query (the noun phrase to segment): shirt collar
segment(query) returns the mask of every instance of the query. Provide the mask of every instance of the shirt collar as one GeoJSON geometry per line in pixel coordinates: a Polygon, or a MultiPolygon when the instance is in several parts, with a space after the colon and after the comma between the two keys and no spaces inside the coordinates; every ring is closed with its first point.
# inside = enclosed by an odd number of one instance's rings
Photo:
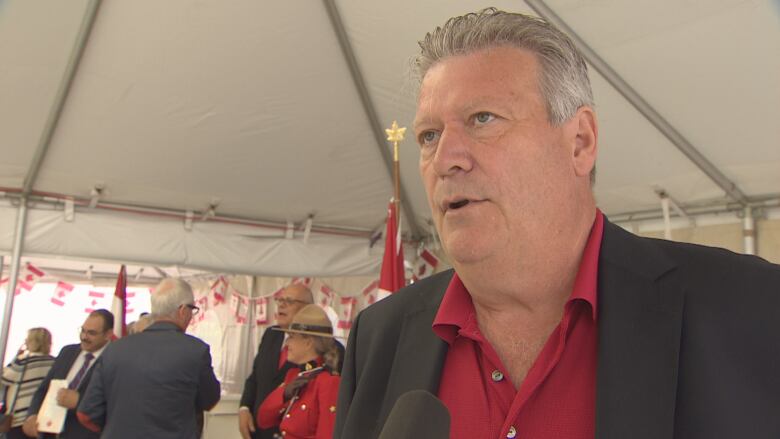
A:
{"type": "MultiPolygon", "coordinates": [[[[469,327],[475,317],[475,312],[471,296],[456,272],[454,273],[433,322],[432,329],[441,339],[451,345],[461,329],[469,327]]],[[[583,300],[590,304],[594,321],[596,321],[597,313],[597,291],[598,263],[603,231],[604,220],[602,212],[597,209],[596,216],[583,252],[573,289],[567,304],[579,300],[583,300]]]]}

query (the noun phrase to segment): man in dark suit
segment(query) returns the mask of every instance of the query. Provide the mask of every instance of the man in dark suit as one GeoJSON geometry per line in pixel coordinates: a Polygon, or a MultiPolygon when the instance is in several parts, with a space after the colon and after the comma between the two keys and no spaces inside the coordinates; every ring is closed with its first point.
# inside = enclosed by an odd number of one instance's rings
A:
{"type": "MultiPolygon", "coordinates": [[[[258,407],[270,392],[283,382],[286,372],[292,365],[286,362],[286,356],[283,350],[285,332],[271,330],[267,328],[262,337],[253,365],[252,371],[245,382],[240,404],[239,415],[239,430],[243,439],[273,439],[275,434],[279,433],[277,429],[258,429],[255,422],[258,407]]],[[[300,284],[292,284],[284,289],[278,297],[274,298],[276,306],[276,322],[278,327],[287,328],[291,322],[294,315],[302,308],[308,304],[313,303],[313,294],[309,288],[300,284]]]]}
{"type": "MultiPolygon", "coordinates": [[[[84,393],[91,378],[96,360],[101,356],[105,348],[113,336],[114,317],[110,312],[104,309],[91,312],[80,329],[80,344],[69,345],[62,348],[47,376],[41,384],[33,397],[23,429],[28,436],[38,436],[37,416],[52,379],[67,379],[69,384],[68,389],[61,389],[57,396],[58,404],[68,409],[63,431],[59,434],[59,438],[72,439],[97,439],[99,435],[83,427],[77,420],[75,410],[80,399],[84,393]]],[[[44,434],[44,438],[55,436],[50,434],[44,434]]]]}
{"type": "Polygon", "coordinates": [[[335,438],[362,439],[377,437],[398,397],[411,390],[424,389],[436,394],[451,413],[451,438],[539,437],[631,439],[780,438],[780,374],[776,373],[780,358],[780,267],[755,257],[737,255],[724,250],[636,237],[609,222],[596,207],[592,191],[598,132],[586,64],[569,38],[551,25],[537,18],[490,9],[451,20],[425,37],[417,64],[421,81],[414,131],[421,148],[420,168],[436,228],[454,269],[417,283],[366,309],[353,324],[341,383],[335,438]]]}
{"type": "Polygon", "coordinates": [[[78,420],[90,430],[103,432],[101,437],[115,439],[145,438],[166,439],[195,439],[200,437],[195,414],[214,407],[220,399],[220,384],[213,372],[209,346],[200,340],[184,333],[197,309],[190,286],[182,280],[169,278],[162,281],[151,296],[152,317],[155,322],[141,333],[118,340],[109,347],[96,365],[93,378],[78,408],[78,420]]]}

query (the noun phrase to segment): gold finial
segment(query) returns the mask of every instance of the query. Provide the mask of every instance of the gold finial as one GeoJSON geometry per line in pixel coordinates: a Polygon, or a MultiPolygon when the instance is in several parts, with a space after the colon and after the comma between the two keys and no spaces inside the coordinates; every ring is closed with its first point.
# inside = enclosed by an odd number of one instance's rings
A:
{"type": "Polygon", "coordinates": [[[390,129],[385,129],[387,136],[387,140],[393,142],[400,142],[404,140],[404,136],[406,129],[405,127],[399,127],[396,121],[393,121],[390,129]]]}

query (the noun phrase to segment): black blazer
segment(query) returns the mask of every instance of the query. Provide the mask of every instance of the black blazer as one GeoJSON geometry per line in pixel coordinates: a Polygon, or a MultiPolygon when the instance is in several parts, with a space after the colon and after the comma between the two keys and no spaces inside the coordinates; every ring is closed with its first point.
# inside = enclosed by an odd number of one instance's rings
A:
{"type": "MultiPolygon", "coordinates": [[[[599,261],[598,296],[598,361],[596,391],[596,437],[602,439],[645,439],[780,438],[780,267],[756,257],[735,254],[725,250],[638,237],[606,221],[599,261]]],[[[341,383],[334,437],[344,439],[363,439],[377,437],[396,399],[412,389],[424,389],[436,394],[448,346],[432,332],[431,325],[452,275],[450,270],[417,283],[364,310],[355,321],[350,336],[341,383]]]]}
{"type": "MultiPolygon", "coordinates": [[[[262,336],[257,355],[254,360],[252,372],[246,380],[240,402],[240,406],[250,407],[253,420],[255,420],[259,406],[271,392],[282,383],[287,372],[294,364],[286,362],[280,370],[278,364],[284,340],[284,332],[270,329],[279,327],[273,326],[266,329],[262,336]]],[[[254,436],[257,439],[273,439],[273,434],[279,431],[275,428],[264,430],[258,428],[254,436]]],[[[339,370],[344,358],[344,347],[337,341],[335,342],[339,351],[339,370]]]]}
{"type": "MultiPolygon", "coordinates": [[[[69,371],[81,352],[81,348],[79,344],[72,344],[62,348],[49,372],[33,396],[28,412],[28,416],[37,414],[48,390],[51,379],[66,379],[69,371]]],[[[75,410],[68,410],[63,430],[59,437],[65,439],[98,439],[100,435],[87,429],[80,424],[77,419],[75,410]]],[[[82,397],[91,379],[94,365],[88,371],[76,389],[82,397]]],[[[56,435],[48,434],[43,434],[38,436],[40,437],[53,439],[56,435]]]]}

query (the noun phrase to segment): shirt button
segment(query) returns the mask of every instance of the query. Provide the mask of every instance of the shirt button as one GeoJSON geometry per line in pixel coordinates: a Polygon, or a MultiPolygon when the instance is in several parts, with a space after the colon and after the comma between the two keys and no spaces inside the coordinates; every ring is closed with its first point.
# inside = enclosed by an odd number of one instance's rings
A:
{"type": "Polygon", "coordinates": [[[306,404],[302,404],[301,406],[301,410],[306,410],[307,407],[306,404]]]}
{"type": "Polygon", "coordinates": [[[290,412],[289,414],[288,412],[285,416],[286,418],[290,418],[291,416],[290,412]]]}
{"type": "Polygon", "coordinates": [[[504,375],[497,369],[492,372],[491,377],[494,382],[498,382],[504,379],[504,375]]]}
{"type": "Polygon", "coordinates": [[[517,433],[515,427],[511,425],[506,436],[507,439],[511,439],[515,438],[517,433]]]}

